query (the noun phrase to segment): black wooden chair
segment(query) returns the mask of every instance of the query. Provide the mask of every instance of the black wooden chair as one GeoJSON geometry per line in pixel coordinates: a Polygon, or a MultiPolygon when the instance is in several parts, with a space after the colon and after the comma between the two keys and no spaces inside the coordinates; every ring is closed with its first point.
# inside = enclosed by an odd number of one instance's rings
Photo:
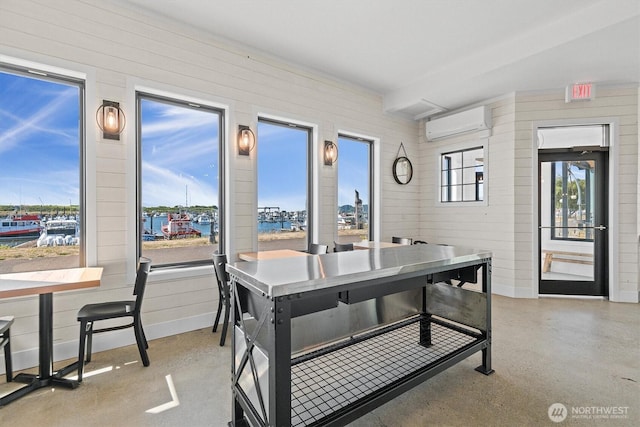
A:
{"type": "Polygon", "coordinates": [[[354,251],[354,247],[353,243],[342,243],[334,242],[335,246],[334,248],[334,252],[350,251],[354,251]]]}
{"type": "Polygon", "coordinates": [[[226,268],[227,259],[225,254],[213,254],[213,261],[215,274],[219,293],[219,302],[216,317],[213,325],[212,332],[216,332],[220,318],[223,306],[224,304],[225,313],[220,341],[220,346],[224,346],[229,320],[230,302],[229,277],[226,268]]]}
{"type": "Polygon", "coordinates": [[[14,321],[14,317],[10,316],[5,317],[0,317],[0,347],[4,347],[5,364],[6,376],[6,382],[13,382],[12,363],[11,353],[10,346],[10,328],[14,321]]]}
{"type": "Polygon", "coordinates": [[[310,254],[326,254],[328,251],[328,246],[326,245],[311,243],[307,252],[310,254]]]}
{"type": "Polygon", "coordinates": [[[133,293],[135,300],[118,301],[89,304],[82,307],[78,313],[77,319],[80,323],[80,337],[78,363],[78,382],[82,382],[84,364],[91,362],[92,344],[92,338],[93,334],[123,329],[133,327],[139,352],[144,366],[149,366],[150,362],[147,353],[148,345],[141,321],[141,307],[147,280],[151,265],[151,260],[142,257],[139,261],[133,293]],[[132,317],[132,322],[124,325],[99,329],[94,329],[94,322],[103,320],[132,317]],[[86,362],[85,359],[85,346],[86,348],[86,362]]]}
{"type": "Polygon", "coordinates": [[[394,243],[404,245],[411,245],[413,244],[413,240],[412,238],[398,237],[394,237],[396,236],[392,237],[392,243],[394,243]]]}

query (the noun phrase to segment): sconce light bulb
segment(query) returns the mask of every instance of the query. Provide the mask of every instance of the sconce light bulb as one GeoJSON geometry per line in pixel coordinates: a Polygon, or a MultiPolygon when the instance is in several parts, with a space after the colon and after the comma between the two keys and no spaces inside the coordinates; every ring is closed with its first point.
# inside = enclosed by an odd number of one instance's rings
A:
{"type": "Polygon", "coordinates": [[[249,148],[251,143],[250,140],[250,136],[248,131],[247,130],[243,130],[242,132],[242,136],[241,140],[242,148],[246,150],[247,149],[249,148]]]}
{"type": "Polygon", "coordinates": [[[105,113],[104,127],[106,131],[111,132],[117,132],[119,127],[118,123],[117,114],[117,110],[112,107],[107,107],[105,113]]]}
{"type": "Polygon", "coordinates": [[[325,141],[324,152],[324,161],[325,165],[331,165],[335,163],[337,159],[338,155],[337,147],[333,142],[329,141],[325,141]]]}

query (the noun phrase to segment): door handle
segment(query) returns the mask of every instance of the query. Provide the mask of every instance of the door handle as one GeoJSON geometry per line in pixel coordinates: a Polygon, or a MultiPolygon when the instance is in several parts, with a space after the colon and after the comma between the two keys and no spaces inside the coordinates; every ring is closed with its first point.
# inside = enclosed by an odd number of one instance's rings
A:
{"type": "Polygon", "coordinates": [[[608,228],[605,226],[602,225],[598,226],[581,226],[583,227],[575,226],[538,226],[539,229],[590,229],[605,230],[608,228]]]}

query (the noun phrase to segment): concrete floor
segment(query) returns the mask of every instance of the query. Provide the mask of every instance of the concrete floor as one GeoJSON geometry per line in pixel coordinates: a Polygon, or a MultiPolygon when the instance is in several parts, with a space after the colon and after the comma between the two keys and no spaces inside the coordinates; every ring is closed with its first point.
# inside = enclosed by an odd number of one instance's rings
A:
{"type": "MultiPolygon", "coordinates": [[[[524,300],[493,296],[493,375],[485,376],[473,370],[480,362],[480,354],[475,355],[357,420],[351,426],[464,426],[477,425],[514,426],[577,425],[640,426],[640,305],[590,300],[552,299],[524,300]],[[549,406],[555,403],[563,403],[570,413],[564,422],[556,424],[548,416],[549,406]],[[607,411],[612,407],[623,413],[616,418],[584,414],[588,411],[607,411]],[[580,418],[574,417],[571,411],[581,411],[580,418]]],[[[106,372],[90,376],[76,390],[44,389],[26,396],[0,409],[0,426],[224,426],[230,420],[231,406],[230,379],[230,345],[218,347],[219,333],[213,334],[207,329],[151,341],[149,352],[152,366],[143,368],[135,345],[95,354],[86,372],[107,368],[106,372]],[[179,404],[156,414],[145,412],[173,401],[166,376],[171,378],[179,404]]],[[[8,392],[14,385],[1,382],[0,395],[8,392]]],[[[62,366],[70,361],[55,364],[62,366]]]]}

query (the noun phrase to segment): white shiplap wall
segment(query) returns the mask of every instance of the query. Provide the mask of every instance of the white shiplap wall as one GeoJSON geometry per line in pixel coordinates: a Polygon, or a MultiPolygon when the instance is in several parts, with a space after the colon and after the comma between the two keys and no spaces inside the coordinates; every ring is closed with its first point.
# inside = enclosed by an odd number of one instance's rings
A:
{"type": "Polygon", "coordinates": [[[433,171],[421,176],[422,198],[421,202],[420,233],[425,241],[481,247],[494,251],[492,282],[494,292],[515,297],[536,297],[538,292],[536,264],[537,256],[536,224],[537,158],[533,134],[535,126],[552,123],[557,124],[614,123],[614,134],[610,154],[612,206],[614,215],[610,220],[611,245],[609,249],[611,258],[610,299],[615,301],[638,302],[639,283],[638,248],[639,174],[638,87],[599,87],[596,99],[580,103],[565,103],[563,90],[513,94],[489,103],[493,113],[493,127],[489,143],[487,192],[488,200],[486,206],[441,206],[437,205],[438,165],[434,158],[442,150],[467,145],[480,138],[479,134],[462,135],[437,142],[426,142],[421,134],[421,169],[433,171]]]}
{"type": "MultiPolygon", "coordinates": [[[[516,97],[516,121],[517,137],[515,142],[519,161],[523,166],[522,176],[531,183],[536,173],[537,159],[534,155],[532,133],[534,127],[550,123],[561,124],[612,123],[612,135],[609,162],[610,171],[608,196],[610,197],[609,240],[610,271],[609,282],[610,299],[614,301],[638,302],[638,248],[637,244],[638,156],[638,104],[637,87],[610,87],[600,86],[595,99],[587,102],[565,103],[564,92],[560,90],[537,94],[521,94],[516,97]]],[[[527,270],[527,260],[531,259],[535,228],[531,221],[524,217],[519,217],[516,226],[522,230],[523,244],[516,247],[517,256],[522,260],[516,284],[518,288],[538,291],[534,287],[535,275],[531,261],[527,270]]],[[[522,198],[517,200],[518,206],[526,206],[527,199],[533,211],[533,199],[525,196],[523,187],[522,198]]],[[[535,221],[535,216],[529,217],[535,221]]]]}
{"type": "MultiPolygon", "coordinates": [[[[410,155],[417,155],[417,124],[412,121],[383,114],[381,96],[367,90],[292,66],[237,45],[233,45],[166,19],[160,18],[118,3],[93,0],[9,0],[0,2],[0,55],[86,72],[92,79],[88,80],[87,143],[94,155],[95,170],[89,171],[93,188],[86,189],[96,197],[88,208],[96,229],[94,242],[97,264],[105,268],[102,286],[95,290],[56,295],[54,299],[54,334],[56,359],[70,358],[77,353],[78,324],[75,318],[78,309],[85,303],[130,298],[135,260],[135,162],[132,155],[135,151],[133,89],[142,86],[206,100],[226,107],[228,131],[227,140],[229,214],[228,253],[254,249],[256,236],[255,153],[250,157],[237,156],[233,136],[238,124],[256,125],[258,114],[267,114],[314,124],[319,144],[326,139],[336,141],[338,130],[378,138],[380,152],[378,178],[382,216],[382,239],[398,234],[413,235],[417,228],[419,189],[417,182],[399,188],[389,173],[399,144],[402,140],[410,155]],[[127,112],[128,126],[120,142],[101,140],[93,122],[95,108],[101,99],[120,101],[127,112]]],[[[151,276],[143,307],[145,326],[149,339],[211,325],[217,303],[210,268],[200,268],[189,272],[155,273],[151,276]]],[[[37,298],[23,298],[0,301],[0,312],[17,316],[12,338],[16,369],[37,365],[37,298]]],[[[335,238],[336,170],[319,163],[318,168],[318,192],[320,203],[320,243],[331,244],[335,238]]],[[[133,342],[133,334],[125,331],[95,337],[96,351],[133,342]]]]}
{"type": "Polygon", "coordinates": [[[515,190],[514,117],[515,96],[511,94],[489,104],[492,114],[492,129],[488,140],[486,131],[460,135],[433,142],[427,142],[424,133],[424,122],[421,128],[421,169],[429,172],[421,176],[422,197],[421,201],[420,232],[422,239],[430,243],[470,246],[491,250],[493,254],[492,275],[492,285],[495,293],[510,294],[515,275],[515,242],[516,231],[513,219],[517,208],[515,204],[515,190]],[[439,156],[441,152],[474,147],[480,145],[488,145],[488,155],[485,161],[485,190],[486,204],[439,204],[439,156]]]}

